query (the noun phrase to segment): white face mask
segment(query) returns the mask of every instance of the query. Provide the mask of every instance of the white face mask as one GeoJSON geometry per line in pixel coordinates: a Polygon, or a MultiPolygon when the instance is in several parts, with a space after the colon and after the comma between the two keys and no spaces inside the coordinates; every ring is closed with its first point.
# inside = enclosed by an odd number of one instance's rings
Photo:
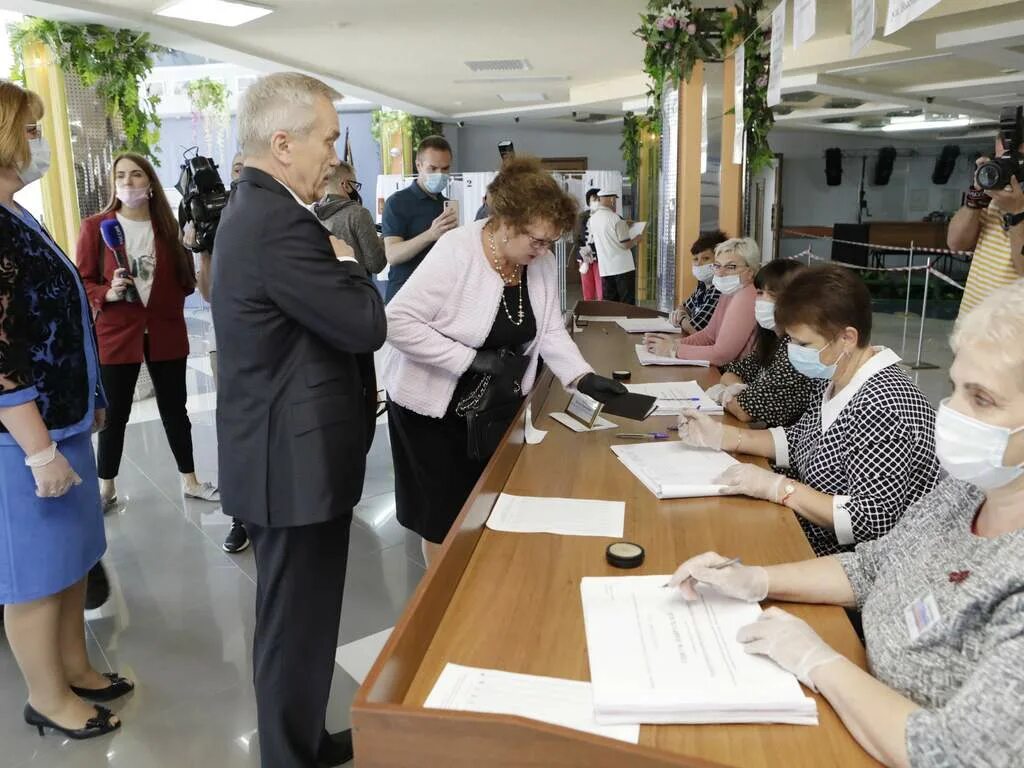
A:
{"type": "Polygon", "coordinates": [[[705,264],[703,265],[695,266],[692,268],[692,272],[695,278],[703,283],[707,283],[711,282],[714,276],[714,271],[713,264],[705,264]]]}
{"type": "Polygon", "coordinates": [[[1024,475],[1024,465],[1014,466],[1004,466],[1003,462],[1011,435],[1024,431],[1024,426],[1012,429],[991,425],[972,418],[950,408],[947,399],[940,403],[935,426],[936,453],[942,467],[954,478],[974,485],[983,490],[991,490],[1005,486],[1024,475]]]}
{"type": "Polygon", "coordinates": [[[29,140],[30,158],[25,168],[18,172],[19,177],[26,186],[42,177],[50,167],[50,148],[44,136],[29,140]]]}
{"type": "Polygon", "coordinates": [[[599,201],[595,199],[589,205],[589,210],[593,213],[600,209],[601,205],[599,201]]]}
{"type": "Polygon", "coordinates": [[[767,299],[757,299],[755,303],[755,317],[758,324],[763,328],[767,330],[775,330],[776,326],[775,317],[775,302],[767,299]]]}
{"type": "Polygon", "coordinates": [[[741,278],[737,275],[733,275],[725,276],[715,275],[712,282],[715,288],[722,294],[727,296],[736,293],[742,287],[741,278]]]}

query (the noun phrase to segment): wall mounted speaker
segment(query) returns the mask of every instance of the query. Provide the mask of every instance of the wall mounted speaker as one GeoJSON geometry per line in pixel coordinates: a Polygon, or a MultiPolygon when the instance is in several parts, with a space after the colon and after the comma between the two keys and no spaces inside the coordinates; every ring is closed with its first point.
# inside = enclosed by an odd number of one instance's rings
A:
{"type": "Polygon", "coordinates": [[[956,165],[957,160],[960,154],[960,148],[956,145],[945,145],[936,161],[932,176],[933,183],[939,185],[943,185],[947,183],[956,165]]]}
{"type": "Polygon", "coordinates": [[[884,186],[888,184],[893,171],[893,166],[897,153],[895,147],[885,147],[880,149],[877,161],[874,169],[873,182],[874,186],[884,186]]]}
{"type": "Polygon", "coordinates": [[[826,163],[825,168],[826,182],[828,186],[840,186],[842,177],[842,150],[839,148],[831,148],[826,150],[825,156],[826,163]]]}

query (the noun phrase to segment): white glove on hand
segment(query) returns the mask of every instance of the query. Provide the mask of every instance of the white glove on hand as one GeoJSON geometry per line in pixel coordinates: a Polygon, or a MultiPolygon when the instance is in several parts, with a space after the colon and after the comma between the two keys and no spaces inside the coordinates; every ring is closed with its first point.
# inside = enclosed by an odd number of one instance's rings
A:
{"type": "Polygon", "coordinates": [[[819,666],[841,658],[806,622],[776,607],[772,607],[764,611],[757,621],[741,628],[737,635],[737,640],[744,645],[746,653],[766,655],[795,676],[807,687],[817,692],[817,688],[811,680],[811,673],[819,666]]]}
{"type": "Polygon", "coordinates": [[[670,320],[671,324],[680,328],[683,321],[688,319],[688,313],[684,307],[679,307],[670,314],[670,320]]]}
{"type": "Polygon", "coordinates": [[[715,384],[706,390],[706,394],[708,398],[719,404],[723,404],[721,398],[727,389],[727,385],[719,384],[715,384]]]}
{"type": "Polygon", "coordinates": [[[64,496],[72,486],[81,484],[82,480],[55,446],[27,458],[28,462],[40,462],[35,466],[30,466],[36,485],[36,496],[42,498],[54,498],[64,496]],[[46,460],[40,455],[53,451],[53,458],[46,460]]]}
{"type": "Polygon", "coordinates": [[[735,383],[726,386],[721,396],[721,399],[717,401],[724,407],[728,405],[729,402],[742,392],[747,389],[748,385],[741,383],[735,383]]]}
{"type": "Polygon", "coordinates": [[[744,495],[779,503],[782,497],[782,491],[787,480],[785,476],[761,468],[751,464],[740,464],[732,466],[715,479],[714,483],[727,486],[720,492],[724,495],[744,495]]]}
{"type": "Polygon", "coordinates": [[[720,422],[713,420],[710,416],[691,410],[681,412],[678,418],[678,428],[680,441],[687,445],[695,447],[703,447],[715,449],[721,449],[723,444],[724,428],[720,422]]]}
{"type": "Polygon", "coordinates": [[[695,589],[698,584],[710,585],[720,594],[749,602],[759,602],[767,596],[769,584],[767,571],[761,566],[744,566],[738,563],[723,567],[715,567],[729,560],[716,552],[706,552],[684,562],[675,572],[667,584],[671,587],[679,587],[686,600],[695,600],[699,597],[695,589]]]}

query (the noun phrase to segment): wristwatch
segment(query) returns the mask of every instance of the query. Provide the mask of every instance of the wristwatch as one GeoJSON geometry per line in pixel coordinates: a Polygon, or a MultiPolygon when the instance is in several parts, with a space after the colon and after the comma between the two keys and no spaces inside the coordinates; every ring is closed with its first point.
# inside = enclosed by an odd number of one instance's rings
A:
{"type": "Polygon", "coordinates": [[[1012,227],[1024,221],[1024,211],[1014,214],[1008,213],[1004,213],[1002,217],[1002,224],[1004,231],[1008,231],[1012,227]]]}

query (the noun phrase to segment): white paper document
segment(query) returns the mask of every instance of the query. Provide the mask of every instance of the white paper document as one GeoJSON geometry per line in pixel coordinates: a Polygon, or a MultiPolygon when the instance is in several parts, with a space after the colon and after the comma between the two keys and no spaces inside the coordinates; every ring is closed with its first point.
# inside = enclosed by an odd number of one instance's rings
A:
{"type": "Polygon", "coordinates": [[[617,325],[628,333],[667,333],[682,334],[681,328],[672,325],[668,318],[662,317],[652,317],[650,318],[635,318],[621,319],[616,321],[617,325]]]}
{"type": "Polygon", "coordinates": [[[623,464],[659,499],[692,498],[719,495],[725,486],[713,482],[724,471],[738,462],[723,451],[687,446],[677,440],[630,445],[614,445],[612,450],[623,464]]]}
{"type": "Polygon", "coordinates": [[[588,427],[573,417],[563,412],[553,412],[548,415],[557,421],[577,433],[600,431],[618,427],[619,425],[601,416],[598,416],[592,427],[588,427]]]}
{"type": "Polygon", "coordinates": [[[656,407],[653,415],[677,415],[686,410],[698,410],[704,413],[715,414],[720,414],[724,412],[723,407],[708,397],[703,389],[695,381],[682,381],[678,382],[669,382],[634,384],[626,384],[627,389],[631,392],[657,397],[656,407]]]}
{"type": "Polygon", "coordinates": [[[622,319],[625,319],[624,316],[589,316],[581,315],[576,318],[577,321],[594,322],[616,322],[622,319]]]}
{"type": "Polygon", "coordinates": [[[853,0],[851,7],[851,57],[856,57],[873,38],[875,31],[875,0],[853,0]]]}
{"type": "Polygon", "coordinates": [[[635,345],[636,352],[639,362],[643,365],[672,365],[698,367],[710,367],[710,362],[706,360],[699,360],[681,359],[674,357],[664,357],[655,355],[651,353],[642,345],[635,345]]]}
{"type": "Polygon", "coordinates": [[[782,0],[776,7],[771,16],[771,30],[769,76],[767,87],[766,106],[771,107],[781,103],[781,89],[783,70],[783,57],[786,21],[786,1],[782,0]]]}
{"type": "Polygon", "coordinates": [[[532,418],[532,403],[527,406],[525,417],[525,439],[528,444],[533,445],[541,443],[548,433],[538,429],[534,426],[532,418]]]}
{"type": "Polygon", "coordinates": [[[424,704],[426,708],[445,709],[518,716],[635,744],[639,742],[639,725],[602,725],[595,720],[590,683],[577,681],[469,667],[447,663],[424,704]]]}
{"type": "Polygon", "coordinates": [[[623,537],[625,502],[613,501],[519,496],[502,493],[496,501],[486,525],[492,530],[523,533],[550,533],[560,535],[593,536],[619,538],[623,537]]]}
{"type": "Polygon", "coordinates": [[[735,638],[740,628],[757,620],[761,606],[702,591],[698,600],[686,602],[678,590],[663,588],[669,576],[648,576],[584,578],[580,583],[596,720],[601,723],[780,723],[817,725],[816,701],[804,694],[795,676],[765,657],[747,654],[735,638]]]}
{"type": "Polygon", "coordinates": [[[884,35],[887,36],[896,32],[918,17],[938,4],[941,0],[889,0],[884,35]]]}
{"type": "Polygon", "coordinates": [[[795,49],[808,40],[814,35],[816,24],[816,0],[794,0],[793,39],[793,48],[795,49]]]}
{"type": "Polygon", "coordinates": [[[643,234],[646,229],[647,224],[646,220],[641,222],[637,222],[628,227],[628,236],[621,242],[627,242],[636,238],[643,234]]]}

